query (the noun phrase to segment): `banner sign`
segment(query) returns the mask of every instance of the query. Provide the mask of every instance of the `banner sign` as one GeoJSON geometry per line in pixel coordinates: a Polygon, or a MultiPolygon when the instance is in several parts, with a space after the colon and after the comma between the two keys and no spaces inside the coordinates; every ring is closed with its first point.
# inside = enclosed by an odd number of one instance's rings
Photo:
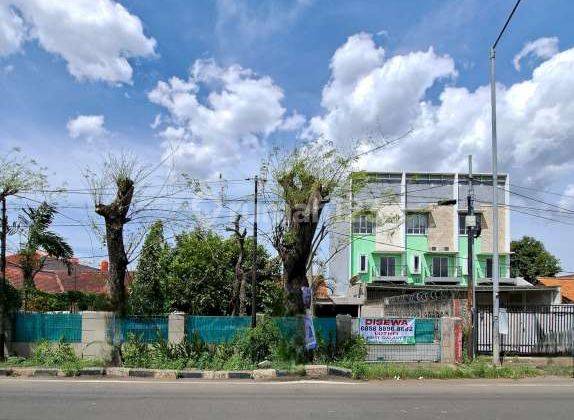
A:
{"type": "Polygon", "coordinates": [[[415,344],[415,319],[404,319],[362,318],[360,319],[359,334],[365,339],[368,344],[415,344]]]}
{"type": "Polygon", "coordinates": [[[313,317],[307,313],[304,318],[305,338],[305,350],[314,350],[317,346],[313,321],[313,317]]]}

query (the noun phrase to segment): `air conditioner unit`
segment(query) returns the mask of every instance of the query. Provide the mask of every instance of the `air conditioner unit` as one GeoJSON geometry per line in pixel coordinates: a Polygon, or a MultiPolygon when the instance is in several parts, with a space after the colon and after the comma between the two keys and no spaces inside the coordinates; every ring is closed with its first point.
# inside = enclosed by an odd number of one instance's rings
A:
{"type": "Polygon", "coordinates": [[[442,250],[446,251],[449,251],[449,247],[447,246],[442,248],[444,249],[442,250]]]}
{"type": "Polygon", "coordinates": [[[436,251],[437,249],[434,245],[432,248],[431,246],[431,251],[436,251]]]}

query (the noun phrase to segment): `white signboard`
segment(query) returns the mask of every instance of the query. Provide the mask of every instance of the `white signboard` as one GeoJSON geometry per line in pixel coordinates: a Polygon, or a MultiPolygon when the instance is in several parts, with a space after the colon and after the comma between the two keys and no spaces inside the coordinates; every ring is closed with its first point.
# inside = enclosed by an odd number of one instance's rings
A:
{"type": "Polygon", "coordinates": [[[360,318],[359,333],[366,340],[368,344],[415,344],[415,319],[397,318],[393,319],[375,318],[360,318]]]}

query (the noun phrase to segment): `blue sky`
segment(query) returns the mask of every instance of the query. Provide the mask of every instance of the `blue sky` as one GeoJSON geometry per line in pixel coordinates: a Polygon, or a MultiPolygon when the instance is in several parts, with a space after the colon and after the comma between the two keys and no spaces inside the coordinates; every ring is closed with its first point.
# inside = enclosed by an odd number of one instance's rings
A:
{"type": "MultiPolygon", "coordinates": [[[[6,151],[16,146],[48,167],[53,185],[85,186],[80,173],[87,165],[95,165],[106,151],[130,150],[150,165],[158,163],[172,144],[186,144],[174,153],[174,166],[201,178],[210,178],[221,172],[230,179],[251,175],[272,145],[287,146],[322,135],[343,147],[351,135],[359,138],[374,131],[384,138],[399,134],[404,127],[416,127],[414,135],[396,148],[361,163],[368,170],[463,170],[467,153],[475,154],[478,170],[489,171],[489,134],[485,130],[487,103],[481,88],[488,84],[488,49],[514,1],[321,1],[317,0],[267,1],[121,1],[120,13],[114,0],[78,1],[74,7],[48,6],[35,0],[4,0],[0,7],[0,54],[0,150],[6,151]],[[101,25],[86,24],[85,15],[101,20],[101,25]],[[80,116],[104,118],[75,121],[80,116]],[[102,6],[105,13],[93,11],[94,5],[102,6]],[[358,86],[367,86],[362,94],[358,86]]],[[[496,67],[500,90],[501,171],[509,172],[519,192],[567,209],[574,209],[574,169],[568,162],[574,155],[574,113],[570,93],[574,93],[574,61],[568,52],[574,45],[574,32],[571,27],[574,3],[564,0],[524,0],[499,48],[496,67]],[[530,42],[544,40],[525,52],[518,71],[512,60],[530,42]],[[540,193],[547,189],[558,194],[540,193]]],[[[530,210],[536,216],[512,213],[512,238],[527,234],[539,237],[562,260],[565,271],[574,271],[574,259],[569,242],[574,230],[572,217],[542,203],[513,197],[515,204],[552,210],[530,210]],[[560,220],[553,223],[539,216],[560,220]]],[[[93,247],[83,229],[61,227],[81,256],[94,255],[93,247]]],[[[70,215],[85,220],[85,212],[70,208],[70,215]]],[[[86,197],[68,197],[69,202],[76,204],[86,197]]]]}

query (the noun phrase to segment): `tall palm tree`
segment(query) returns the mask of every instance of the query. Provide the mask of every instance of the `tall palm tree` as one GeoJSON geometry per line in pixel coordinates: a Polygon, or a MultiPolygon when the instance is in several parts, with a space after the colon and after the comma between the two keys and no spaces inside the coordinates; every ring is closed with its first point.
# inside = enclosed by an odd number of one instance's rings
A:
{"type": "Polygon", "coordinates": [[[23,274],[25,294],[27,290],[35,288],[34,278],[43,268],[47,257],[51,257],[59,259],[69,265],[69,261],[73,256],[73,250],[63,238],[56,233],[48,230],[53,221],[56,211],[55,207],[50,204],[44,202],[35,208],[29,206],[23,210],[23,214],[20,218],[20,226],[25,233],[26,239],[19,252],[19,264],[23,274]],[[43,251],[45,255],[39,255],[37,251],[43,251]]]}

